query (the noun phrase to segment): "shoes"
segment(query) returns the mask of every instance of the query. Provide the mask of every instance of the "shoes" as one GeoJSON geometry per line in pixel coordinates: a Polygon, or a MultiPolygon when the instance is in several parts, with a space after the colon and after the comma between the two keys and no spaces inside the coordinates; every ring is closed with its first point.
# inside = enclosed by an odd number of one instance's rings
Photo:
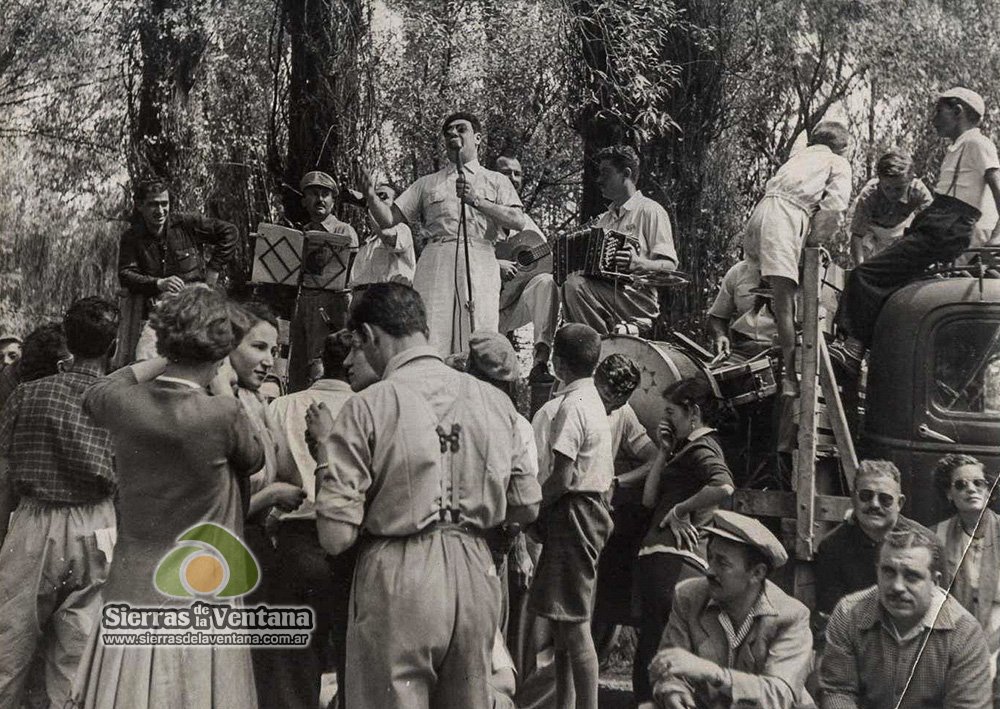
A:
{"type": "Polygon", "coordinates": [[[554,376],[550,373],[548,364],[550,353],[550,346],[543,342],[537,342],[534,347],[533,359],[534,363],[532,368],[529,373],[528,381],[532,383],[549,383],[554,382],[554,376]]]}
{"type": "Polygon", "coordinates": [[[860,375],[861,366],[864,355],[864,351],[860,346],[856,346],[851,343],[838,340],[833,342],[828,346],[828,350],[832,363],[854,379],[858,379],[860,375]]]}

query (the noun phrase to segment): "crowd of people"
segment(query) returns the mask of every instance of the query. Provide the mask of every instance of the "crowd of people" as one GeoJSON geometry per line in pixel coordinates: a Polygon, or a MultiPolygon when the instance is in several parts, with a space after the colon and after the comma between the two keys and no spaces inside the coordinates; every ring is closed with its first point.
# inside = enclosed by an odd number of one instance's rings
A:
{"type": "MultiPolygon", "coordinates": [[[[998,478],[972,455],[948,455],[938,463],[933,482],[956,513],[932,529],[904,517],[900,471],[890,461],[862,460],[853,485],[851,515],[822,541],[816,559],[816,606],[813,612],[771,580],[789,558],[781,541],[762,522],[726,509],[737,486],[712,417],[718,402],[707,373],[674,381],[662,390],[664,413],[652,439],[628,402],[640,382],[640,368],[628,356],[602,353],[602,337],[618,330],[648,334],[659,316],[658,294],[646,278],[678,267],[668,212],[637,189],[641,160],[630,146],[613,146],[598,154],[598,181],[610,208],[592,225],[631,238],[614,256],[621,270],[641,277],[623,284],[578,271],[561,284],[539,272],[503,310],[499,296],[520,265],[496,257],[494,245],[524,230],[541,233],[521,204],[522,166],[507,155],[490,171],[478,162],[483,129],[475,115],[459,112],[441,125],[448,165],[399,192],[365,173],[366,236],[333,215],[340,186],[325,172],[309,172],[301,181],[307,238],[356,250],[345,289],[300,287],[292,323],[288,394],[264,395],[280,351],[281,323],[268,304],[226,296],[219,280],[237,246],[237,229],[221,220],[172,212],[167,184],[153,179],[136,188],[136,220],[120,241],[121,286],[143,299],[140,328],[124,328],[118,305],[92,295],[73,302],[61,322],[45,323],[23,339],[0,337],[0,708],[318,707],[324,672],[336,669],[338,708],[598,707],[599,664],[590,627],[601,559],[614,530],[612,499],[629,489],[646,510],[633,558],[640,623],[631,681],[640,709],[714,707],[999,707],[1000,527],[990,508],[998,478]],[[159,563],[187,531],[205,522],[221,526],[252,552],[261,576],[241,602],[248,607],[307,607],[315,620],[308,644],[300,647],[113,645],[102,642],[102,610],[110,603],[150,609],[178,604],[154,583],[159,563]],[[514,404],[520,363],[506,331],[534,323],[533,375],[557,381],[550,399],[527,419],[514,404]],[[541,660],[517,677],[508,648],[508,620],[516,591],[526,592],[541,660]],[[615,462],[625,454],[640,465],[615,475],[615,462]],[[413,235],[418,226],[427,237],[418,259],[413,235]]],[[[936,98],[933,125],[951,141],[933,197],[899,149],[886,154],[856,201],[850,230],[855,261],[836,319],[841,339],[831,348],[848,383],[856,376],[882,303],[926,268],[992,237],[976,232],[985,199],[1000,205],[1000,165],[994,145],[977,128],[986,108],[977,93],[958,87],[936,98]]],[[[719,356],[747,358],[776,347],[784,399],[798,396],[795,359],[797,285],[802,248],[832,237],[851,200],[850,136],[845,126],[825,121],[770,180],[745,229],[744,258],[725,275],[705,326],[719,356]]]]}

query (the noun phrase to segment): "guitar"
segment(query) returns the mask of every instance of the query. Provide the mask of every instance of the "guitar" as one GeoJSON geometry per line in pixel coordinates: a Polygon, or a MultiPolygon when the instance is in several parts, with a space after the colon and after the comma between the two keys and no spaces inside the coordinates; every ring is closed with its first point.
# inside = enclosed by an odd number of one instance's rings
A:
{"type": "Polygon", "coordinates": [[[551,273],[553,269],[553,258],[551,245],[538,233],[531,230],[525,230],[495,245],[496,258],[516,262],[518,269],[517,274],[503,283],[500,295],[500,309],[508,308],[516,302],[527,283],[535,276],[541,273],[551,273]]]}

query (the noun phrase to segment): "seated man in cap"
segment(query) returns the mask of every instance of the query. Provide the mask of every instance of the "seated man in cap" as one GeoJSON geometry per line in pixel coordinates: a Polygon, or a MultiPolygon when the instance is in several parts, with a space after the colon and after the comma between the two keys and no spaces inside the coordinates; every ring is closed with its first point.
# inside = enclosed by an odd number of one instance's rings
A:
{"type": "Polygon", "coordinates": [[[657,705],[673,709],[693,709],[697,707],[755,706],[765,709],[791,708],[800,702],[810,702],[804,684],[810,668],[812,643],[808,609],[767,579],[768,572],[785,564],[788,556],[778,539],[758,521],[733,512],[717,511],[709,529],[707,576],[678,583],[669,622],[658,652],[649,669],[657,705]]]}
{"type": "MultiPolygon", "coordinates": [[[[863,359],[872,342],[876,320],[884,304],[895,291],[918,278],[932,263],[953,261],[973,243],[981,217],[987,213],[994,219],[1000,208],[1000,161],[994,143],[978,129],[986,108],[982,97],[969,89],[958,87],[941,94],[935,105],[933,124],[938,135],[951,141],[942,164],[933,202],[923,210],[895,243],[850,272],[835,320],[842,340],[831,344],[830,355],[852,379],[857,379],[863,359]]],[[[997,242],[1000,238],[1000,221],[988,237],[981,233],[974,241],[997,242]]]]}
{"type": "Polygon", "coordinates": [[[827,629],[827,644],[820,666],[821,706],[825,709],[854,709],[862,707],[936,707],[985,709],[992,706],[990,656],[985,636],[976,619],[938,585],[942,574],[942,547],[934,533],[916,526],[910,530],[889,532],[880,547],[877,562],[878,584],[844,598],[835,609],[827,629]]]}
{"type": "MultiPolygon", "coordinates": [[[[310,362],[322,355],[324,340],[330,332],[345,325],[349,300],[349,291],[334,291],[304,286],[300,289],[290,330],[290,349],[288,380],[289,391],[294,392],[307,388],[310,383],[310,362]]],[[[303,231],[314,233],[309,236],[310,240],[318,238],[315,232],[323,232],[349,238],[351,247],[357,248],[359,242],[357,234],[353,227],[333,215],[338,183],[326,172],[314,171],[306,174],[301,181],[302,202],[308,214],[309,220],[303,227],[303,231]]],[[[303,269],[308,269],[308,257],[304,255],[303,269]]]]}

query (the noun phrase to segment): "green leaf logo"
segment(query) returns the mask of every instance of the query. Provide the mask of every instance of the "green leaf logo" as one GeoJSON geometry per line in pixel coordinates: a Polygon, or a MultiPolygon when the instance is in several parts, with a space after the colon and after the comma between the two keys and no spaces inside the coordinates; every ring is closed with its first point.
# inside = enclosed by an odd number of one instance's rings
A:
{"type": "Polygon", "coordinates": [[[188,530],[177,538],[177,546],[165,555],[156,568],[154,578],[155,587],[164,595],[176,598],[204,597],[227,598],[245,595],[256,588],[260,579],[259,567],[253,555],[240,539],[223,527],[213,523],[203,523],[188,530]]]}

